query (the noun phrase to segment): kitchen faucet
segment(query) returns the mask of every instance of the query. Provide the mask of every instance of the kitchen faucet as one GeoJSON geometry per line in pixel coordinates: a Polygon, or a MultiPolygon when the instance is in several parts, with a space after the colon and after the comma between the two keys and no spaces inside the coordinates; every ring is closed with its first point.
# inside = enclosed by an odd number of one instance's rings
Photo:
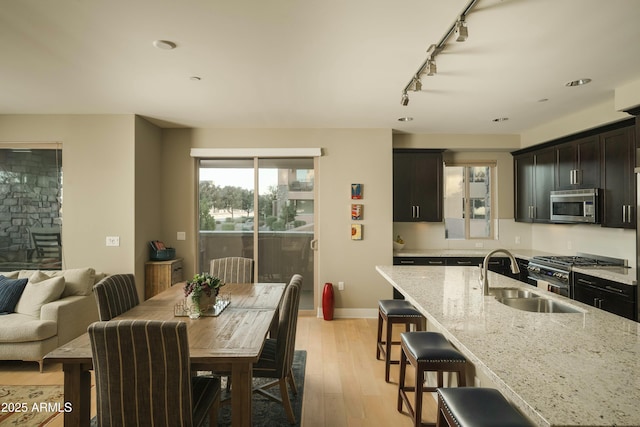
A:
{"type": "Polygon", "coordinates": [[[504,249],[495,249],[485,256],[483,263],[481,266],[480,279],[482,282],[485,296],[489,296],[489,287],[487,275],[488,271],[488,266],[490,258],[495,254],[501,252],[505,254],[509,257],[511,264],[511,272],[514,274],[518,274],[520,271],[517,262],[512,254],[508,250],[504,249]]]}

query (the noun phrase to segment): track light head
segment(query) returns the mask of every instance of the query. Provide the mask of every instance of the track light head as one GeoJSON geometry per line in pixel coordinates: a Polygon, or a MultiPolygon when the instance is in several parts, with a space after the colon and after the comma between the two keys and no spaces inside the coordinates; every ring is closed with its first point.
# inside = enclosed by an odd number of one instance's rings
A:
{"type": "Polygon", "coordinates": [[[463,42],[467,40],[468,36],[468,30],[466,26],[466,24],[463,18],[462,18],[457,21],[455,29],[456,41],[459,42],[463,42]]]}
{"type": "Polygon", "coordinates": [[[425,69],[425,71],[428,76],[432,76],[436,74],[437,72],[437,67],[434,59],[431,59],[427,61],[427,65],[425,69]]]}
{"type": "Polygon", "coordinates": [[[414,84],[414,91],[417,92],[421,91],[422,89],[422,85],[420,77],[417,74],[414,78],[413,82],[414,84]]]}
{"type": "Polygon", "coordinates": [[[407,93],[408,92],[404,91],[401,98],[401,105],[403,106],[407,106],[409,102],[409,98],[407,93]]]}

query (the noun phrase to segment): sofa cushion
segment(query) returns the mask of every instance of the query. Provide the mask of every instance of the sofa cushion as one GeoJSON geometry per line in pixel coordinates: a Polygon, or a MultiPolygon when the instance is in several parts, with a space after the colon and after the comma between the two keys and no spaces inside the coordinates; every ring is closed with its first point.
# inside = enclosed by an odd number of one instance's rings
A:
{"type": "Polygon", "coordinates": [[[14,312],[15,307],[21,296],[27,283],[27,279],[9,279],[2,275],[0,275],[0,314],[6,314],[14,312]]]}
{"type": "Polygon", "coordinates": [[[63,292],[65,287],[65,281],[64,277],[50,277],[40,271],[36,271],[31,276],[15,308],[15,312],[18,313],[32,316],[39,319],[42,305],[59,299],[63,292]]]}
{"type": "Polygon", "coordinates": [[[53,321],[45,321],[37,319],[32,316],[15,313],[3,316],[0,326],[0,343],[11,343],[35,341],[40,341],[57,335],[57,323],[53,321]]]}
{"type": "MultiPolygon", "coordinates": [[[[51,277],[64,277],[65,281],[65,288],[63,292],[62,297],[77,295],[83,296],[90,295],[95,281],[96,271],[92,268],[82,268],[78,269],[69,269],[56,271],[52,270],[44,272],[46,274],[51,277]]],[[[35,272],[32,270],[22,270],[19,274],[19,278],[30,277],[35,272]]]]}
{"type": "Polygon", "coordinates": [[[20,271],[16,270],[17,271],[5,272],[0,273],[2,275],[10,279],[15,279],[19,278],[19,275],[20,271]]]}

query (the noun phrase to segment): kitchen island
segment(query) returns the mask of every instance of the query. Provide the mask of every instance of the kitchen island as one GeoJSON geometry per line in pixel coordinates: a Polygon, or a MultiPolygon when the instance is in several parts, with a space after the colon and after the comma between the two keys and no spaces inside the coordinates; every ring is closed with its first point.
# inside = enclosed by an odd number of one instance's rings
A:
{"type": "Polygon", "coordinates": [[[554,300],[577,309],[578,313],[538,313],[523,311],[504,305],[492,296],[484,296],[477,267],[385,266],[377,266],[376,270],[426,316],[429,329],[441,332],[464,354],[475,369],[476,376],[482,380],[481,385],[495,387],[538,426],[640,426],[640,324],[575,301],[535,288],[501,275],[490,272],[488,276],[490,287],[515,287],[531,290],[540,296],[554,300]]]}

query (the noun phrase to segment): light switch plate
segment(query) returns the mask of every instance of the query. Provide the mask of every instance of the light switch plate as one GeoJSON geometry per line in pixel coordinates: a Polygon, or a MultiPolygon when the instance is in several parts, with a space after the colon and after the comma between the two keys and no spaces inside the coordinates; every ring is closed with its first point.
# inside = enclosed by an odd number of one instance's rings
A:
{"type": "Polygon", "coordinates": [[[186,240],[186,232],[177,232],[177,240],[186,240]]]}
{"type": "Polygon", "coordinates": [[[106,239],[106,246],[110,246],[115,247],[119,246],[119,236],[107,236],[106,239]]]}

